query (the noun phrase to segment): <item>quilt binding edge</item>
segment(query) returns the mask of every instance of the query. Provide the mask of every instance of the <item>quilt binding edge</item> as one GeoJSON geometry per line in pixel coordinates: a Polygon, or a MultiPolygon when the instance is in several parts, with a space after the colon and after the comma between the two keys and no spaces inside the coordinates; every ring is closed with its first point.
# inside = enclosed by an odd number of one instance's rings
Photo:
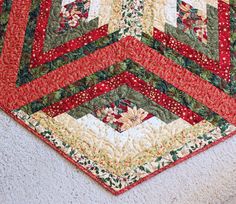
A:
{"type": "Polygon", "coordinates": [[[130,185],[118,191],[116,191],[107,185],[98,177],[93,174],[88,170],[68,156],[66,153],[59,149],[51,143],[39,133],[28,126],[21,120],[14,115],[11,111],[6,108],[1,104],[0,105],[0,110],[2,109],[5,113],[25,128],[30,132],[36,136],[49,146],[52,148],[63,157],[81,171],[97,182],[99,184],[108,191],[112,193],[113,195],[117,196],[133,188],[139,184],[147,180],[164,171],[170,168],[175,166],[180,163],[191,158],[196,155],[207,150],[212,147],[232,137],[236,134],[236,130],[225,136],[189,154],[159,169],[144,177],[130,185]]]}

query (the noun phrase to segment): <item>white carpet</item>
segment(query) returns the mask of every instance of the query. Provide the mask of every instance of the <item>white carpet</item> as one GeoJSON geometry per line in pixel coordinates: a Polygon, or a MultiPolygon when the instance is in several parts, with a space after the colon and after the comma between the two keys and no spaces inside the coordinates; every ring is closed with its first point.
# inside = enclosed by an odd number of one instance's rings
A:
{"type": "Polygon", "coordinates": [[[196,204],[236,204],[236,136],[230,139],[193,158],[166,171],[145,182],[122,195],[116,197],[106,191],[96,183],[78,170],[54,151],[33,135],[20,126],[5,114],[0,111],[0,203],[5,204],[95,204],[196,204]]]}

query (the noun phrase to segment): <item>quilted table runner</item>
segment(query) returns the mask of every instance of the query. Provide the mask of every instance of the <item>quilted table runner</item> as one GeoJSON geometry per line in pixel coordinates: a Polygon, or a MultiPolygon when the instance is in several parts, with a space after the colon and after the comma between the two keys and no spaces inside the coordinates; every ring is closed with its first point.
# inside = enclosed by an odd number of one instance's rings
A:
{"type": "Polygon", "coordinates": [[[0,108],[58,152],[69,161],[115,195],[120,194],[149,178],[236,134],[236,2],[232,0],[0,0],[0,108]]]}

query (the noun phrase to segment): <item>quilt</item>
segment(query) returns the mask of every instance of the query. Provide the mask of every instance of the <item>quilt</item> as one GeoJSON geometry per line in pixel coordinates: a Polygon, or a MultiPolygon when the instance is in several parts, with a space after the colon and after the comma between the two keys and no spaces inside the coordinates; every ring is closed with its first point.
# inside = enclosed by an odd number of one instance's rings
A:
{"type": "Polygon", "coordinates": [[[149,178],[219,143],[236,134],[236,4],[234,0],[0,0],[0,108],[89,176],[115,195],[121,194],[149,178]]]}

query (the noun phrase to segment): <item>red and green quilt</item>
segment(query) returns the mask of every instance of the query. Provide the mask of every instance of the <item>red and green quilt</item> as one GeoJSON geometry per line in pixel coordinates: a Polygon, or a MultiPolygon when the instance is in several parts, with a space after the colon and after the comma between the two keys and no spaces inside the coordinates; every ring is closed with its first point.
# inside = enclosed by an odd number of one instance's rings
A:
{"type": "Polygon", "coordinates": [[[236,134],[236,4],[234,0],[0,0],[0,108],[58,152],[69,161],[115,195],[120,194],[149,178],[236,134]]]}

